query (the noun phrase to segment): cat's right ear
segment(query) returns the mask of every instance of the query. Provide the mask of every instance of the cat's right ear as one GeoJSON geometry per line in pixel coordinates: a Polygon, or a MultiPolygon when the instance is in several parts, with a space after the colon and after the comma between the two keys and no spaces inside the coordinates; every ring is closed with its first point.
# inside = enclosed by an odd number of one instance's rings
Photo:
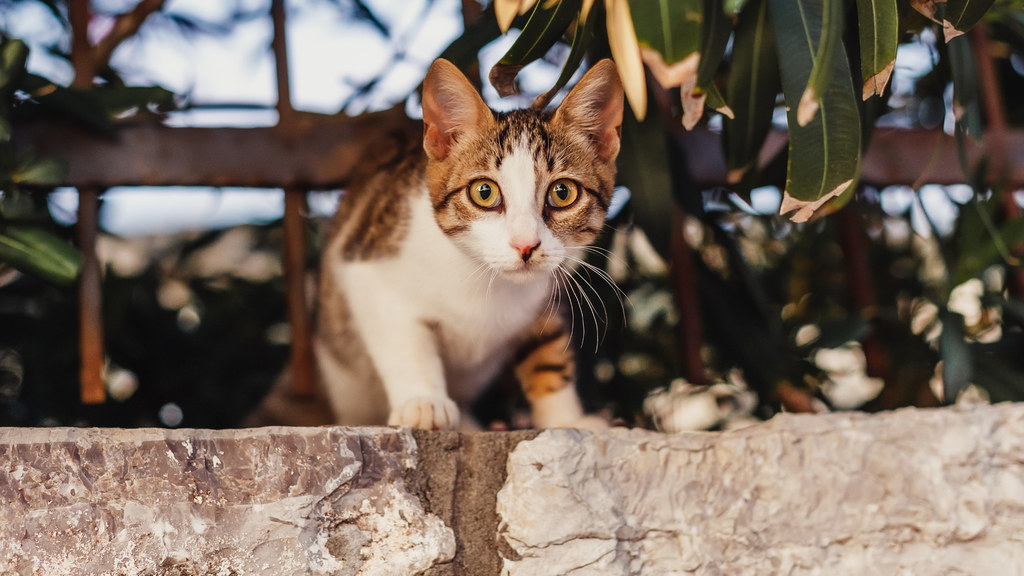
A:
{"type": "Polygon", "coordinates": [[[424,149],[431,160],[442,160],[446,158],[456,138],[461,134],[474,130],[493,119],[492,114],[473,86],[456,66],[449,61],[438,58],[431,66],[426,75],[423,86],[422,104],[424,127],[424,149]]]}

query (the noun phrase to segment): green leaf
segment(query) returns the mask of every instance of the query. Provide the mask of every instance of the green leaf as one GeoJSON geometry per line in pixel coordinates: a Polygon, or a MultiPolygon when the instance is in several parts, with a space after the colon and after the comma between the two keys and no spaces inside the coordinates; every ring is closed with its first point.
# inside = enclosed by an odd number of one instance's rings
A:
{"type": "Polygon", "coordinates": [[[724,14],[721,0],[704,0],[702,33],[701,37],[700,58],[697,73],[697,88],[708,92],[714,80],[717,71],[726,51],[732,28],[731,19],[724,14]]]}
{"type": "Polygon", "coordinates": [[[73,283],[81,267],[81,256],[71,245],[42,228],[7,225],[0,228],[0,260],[26,273],[36,275],[55,283],[65,285],[73,283]]]}
{"type": "Polygon", "coordinates": [[[843,11],[842,0],[824,0],[822,4],[821,25],[821,34],[810,75],[805,89],[801,97],[797,113],[797,119],[800,126],[806,126],[813,118],[820,107],[822,98],[830,83],[835,69],[837,47],[841,47],[842,43],[843,23],[843,11]]]}
{"type": "Polygon", "coordinates": [[[636,225],[645,232],[652,245],[666,261],[671,257],[671,213],[673,206],[671,164],[664,126],[658,116],[656,103],[649,103],[645,122],[638,122],[631,110],[625,111],[623,117],[620,152],[617,159],[618,173],[617,181],[630,189],[631,194],[630,201],[636,225]]]}
{"type": "Polygon", "coordinates": [[[861,122],[845,51],[840,47],[832,51],[830,61],[821,64],[832,68],[831,80],[821,95],[820,109],[808,123],[801,125],[798,121],[796,104],[801,98],[810,79],[822,28],[822,3],[811,0],[769,0],[770,15],[775,27],[783,91],[788,110],[789,146],[787,181],[780,213],[797,212],[790,217],[794,222],[806,222],[813,216],[835,209],[851,197],[854,181],[858,178],[861,149],[861,122]]]}
{"type": "Polygon", "coordinates": [[[0,46],[0,92],[6,91],[10,86],[14,82],[24,74],[27,59],[29,50],[26,44],[22,40],[12,39],[3,42],[0,46]]]}
{"type": "Polygon", "coordinates": [[[727,86],[729,104],[736,118],[724,122],[723,135],[728,171],[728,183],[736,185],[756,168],[759,153],[771,127],[776,98],[781,89],[774,28],[769,20],[767,0],[752,0],[740,15],[736,26],[732,57],[727,86]]]}
{"type": "Polygon", "coordinates": [[[956,286],[970,279],[979,277],[984,270],[997,263],[1005,263],[1012,266],[1022,265],[1011,253],[1011,247],[1020,246],[1024,241],[1024,218],[1009,219],[1000,230],[996,228],[994,220],[999,207],[998,196],[982,202],[975,193],[975,198],[961,209],[960,216],[957,221],[956,237],[957,255],[956,263],[952,272],[952,284],[956,286]]]}
{"type": "MultiPolygon", "coordinates": [[[[637,39],[641,47],[657,53],[666,67],[671,67],[682,62],[700,49],[700,44],[703,16],[703,0],[629,0],[629,6],[632,16],[637,39]]],[[[645,60],[650,56],[646,53],[645,60]]]]}
{"type": "Polygon", "coordinates": [[[723,9],[726,13],[735,16],[741,14],[747,4],[747,0],[724,0],[723,9]]]}
{"type": "Polygon", "coordinates": [[[542,56],[562,37],[570,23],[577,17],[581,8],[581,0],[560,0],[556,2],[538,1],[525,25],[514,43],[489,73],[489,80],[502,97],[516,93],[515,79],[520,69],[542,56]]]}
{"type": "Polygon", "coordinates": [[[941,313],[942,327],[942,332],[939,338],[939,351],[943,364],[942,369],[944,403],[953,404],[959,395],[971,382],[973,371],[970,350],[965,340],[966,334],[964,318],[961,314],[945,310],[941,313]]]}
{"type": "Polygon", "coordinates": [[[177,108],[174,93],[159,86],[132,86],[94,89],[94,94],[99,104],[106,110],[109,115],[118,115],[133,109],[149,109],[155,112],[170,112],[177,108]]]}
{"type": "Polygon", "coordinates": [[[942,23],[944,31],[944,37],[947,43],[966,32],[978,22],[994,4],[994,0],[948,0],[942,23]]]}
{"type": "Polygon", "coordinates": [[[21,89],[27,92],[39,105],[79,122],[93,129],[105,134],[110,135],[114,133],[114,128],[108,112],[93,90],[74,89],[62,87],[40,76],[28,73],[22,82],[21,89]]]}
{"type": "Polygon", "coordinates": [[[953,94],[953,111],[955,119],[968,134],[976,139],[980,139],[982,135],[982,124],[979,97],[979,83],[973,49],[967,37],[956,37],[947,42],[947,51],[954,89],[953,94]]]}
{"type": "Polygon", "coordinates": [[[896,0],[857,0],[857,8],[863,88],[862,97],[865,100],[874,95],[882,95],[893,71],[899,40],[899,20],[896,0]]]}
{"type": "Polygon", "coordinates": [[[719,90],[715,83],[711,83],[702,92],[706,99],[706,107],[722,114],[730,119],[734,117],[734,113],[727,103],[724,97],[719,90]]]}
{"type": "Polygon", "coordinates": [[[584,17],[581,6],[571,44],[569,54],[558,78],[552,88],[537,98],[533,103],[533,107],[539,109],[546,107],[556,93],[565,86],[579,67],[594,38],[593,31],[596,18],[592,13],[584,17]]]}
{"type": "Polygon", "coordinates": [[[17,184],[42,185],[57,185],[62,184],[67,173],[67,167],[61,160],[54,158],[41,158],[32,160],[14,170],[11,176],[11,181],[17,184]]]}

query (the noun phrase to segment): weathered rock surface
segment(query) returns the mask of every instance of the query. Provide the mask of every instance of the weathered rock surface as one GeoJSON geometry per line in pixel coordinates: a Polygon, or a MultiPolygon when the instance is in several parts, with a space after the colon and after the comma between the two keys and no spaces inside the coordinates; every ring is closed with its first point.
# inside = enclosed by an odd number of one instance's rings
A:
{"type": "Polygon", "coordinates": [[[1024,573],[1024,405],[1001,405],[939,410],[906,410],[875,416],[854,413],[819,416],[785,415],[742,431],[668,436],[642,431],[613,430],[601,435],[568,430],[542,432],[536,439],[520,443],[510,456],[508,478],[497,499],[501,537],[508,543],[503,573],[510,575],[659,575],[947,574],[998,575],[1024,573]]]}
{"type": "Polygon", "coordinates": [[[406,490],[403,476],[415,463],[416,445],[410,432],[386,429],[290,428],[224,431],[192,430],[59,429],[0,429],[0,537],[0,574],[39,575],[167,575],[332,574],[347,575],[411,574],[452,559],[455,549],[454,533],[436,517],[424,511],[418,499],[406,490]]]}
{"type": "Polygon", "coordinates": [[[241,430],[0,429],[0,575],[200,575],[235,576],[296,574],[465,576],[826,574],[831,575],[1024,575],[1024,404],[866,414],[786,416],[738,432],[668,435],[620,429],[597,433],[574,431],[457,434],[373,428],[268,428],[241,430]]]}

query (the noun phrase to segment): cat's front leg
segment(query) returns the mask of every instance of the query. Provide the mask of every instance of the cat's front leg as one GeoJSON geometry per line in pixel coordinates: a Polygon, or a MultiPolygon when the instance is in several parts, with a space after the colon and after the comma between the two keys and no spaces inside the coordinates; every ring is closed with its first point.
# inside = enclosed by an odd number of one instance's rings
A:
{"type": "Polygon", "coordinates": [[[608,428],[608,423],[602,418],[585,414],[575,388],[575,364],[574,353],[562,319],[556,312],[540,319],[533,328],[533,333],[520,348],[515,369],[516,375],[530,404],[534,426],[538,428],[578,428],[597,429],[608,428]]]}
{"type": "Polygon", "coordinates": [[[367,289],[373,282],[364,282],[359,290],[351,291],[353,316],[372,362],[387,396],[390,408],[387,425],[439,430],[453,430],[459,427],[460,412],[456,404],[448,397],[442,360],[438,350],[436,336],[432,328],[415,314],[400,295],[392,293],[385,285],[376,290],[367,289]]]}

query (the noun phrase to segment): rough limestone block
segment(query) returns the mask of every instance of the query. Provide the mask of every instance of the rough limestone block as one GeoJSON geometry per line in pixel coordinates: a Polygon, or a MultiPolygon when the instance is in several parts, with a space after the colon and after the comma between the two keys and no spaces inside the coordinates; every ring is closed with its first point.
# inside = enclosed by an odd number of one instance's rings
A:
{"type": "Polygon", "coordinates": [[[933,410],[905,410],[879,415],[852,413],[817,416],[782,415],[764,424],[733,432],[666,435],[618,429],[603,433],[555,430],[519,444],[509,457],[507,479],[497,498],[500,537],[505,541],[503,573],[511,576],[560,575],[811,575],[1024,574],[1024,404],[933,410]]]}
{"type": "Polygon", "coordinates": [[[37,575],[172,575],[331,574],[346,575],[412,574],[452,559],[456,548],[452,531],[406,490],[402,477],[416,462],[416,448],[411,432],[388,429],[296,428],[215,431],[203,430],[58,429],[0,429],[0,574],[37,575]]]}

